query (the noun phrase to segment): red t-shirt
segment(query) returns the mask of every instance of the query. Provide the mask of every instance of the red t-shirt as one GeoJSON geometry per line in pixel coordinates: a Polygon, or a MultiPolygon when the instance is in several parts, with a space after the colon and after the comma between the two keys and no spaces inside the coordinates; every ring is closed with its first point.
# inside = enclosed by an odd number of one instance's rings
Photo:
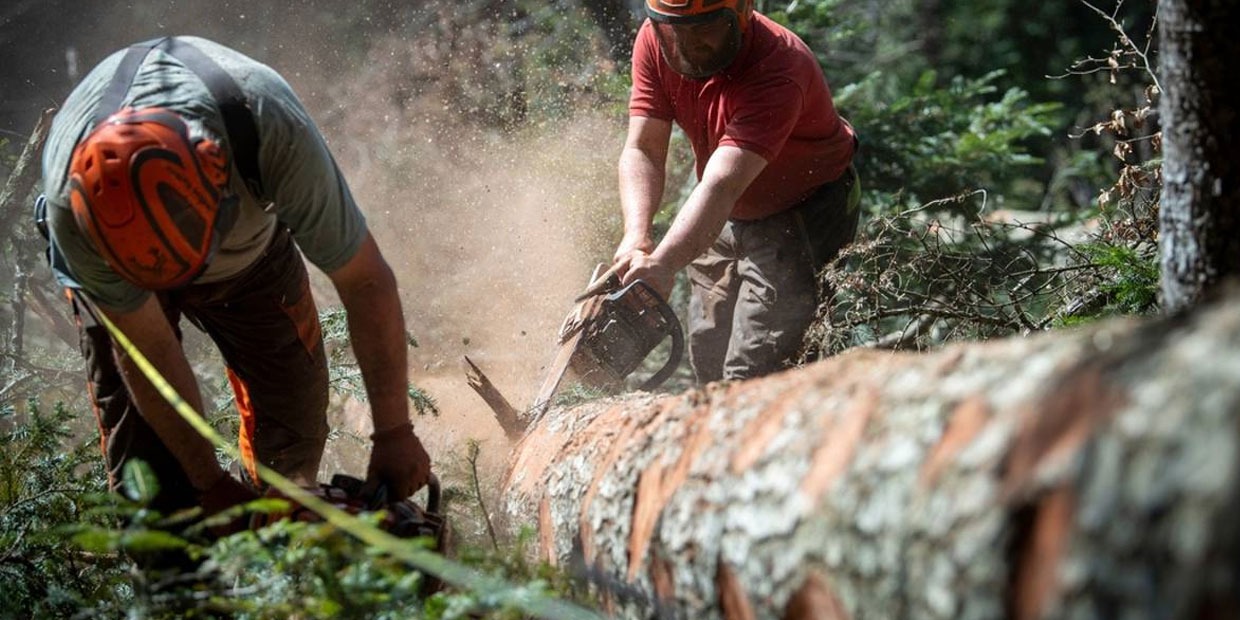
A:
{"type": "Polygon", "coordinates": [[[854,132],[835,110],[828,84],[814,54],[794,33],[756,12],[736,59],[722,71],[705,80],[690,80],[675,72],[662,57],[656,36],[648,20],[640,28],[633,51],[630,115],[675,121],[691,141],[699,180],[711,154],[721,145],[730,145],[754,152],[769,163],[742,195],[731,212],[732,219],[751,220],[769,216],[796,205],[818,187],[839,177],[851,162],[854,149],[854,132]]]}

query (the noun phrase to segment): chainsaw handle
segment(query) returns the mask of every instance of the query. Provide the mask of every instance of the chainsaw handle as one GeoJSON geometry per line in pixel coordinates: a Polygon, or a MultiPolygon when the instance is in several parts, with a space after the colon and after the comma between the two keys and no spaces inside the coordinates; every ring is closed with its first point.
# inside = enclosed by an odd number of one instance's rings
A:
{"type": "Polygon", "coordinates": [[[657,302],[656,309],[671,326],[672,347],[667,360],[662,368],[643,383],[639,389],[646,391],[651,391],[664,383],[673,374],[680,362],[684,351],[684,336],[679,319],[666,301],[645,282],[639,279],[634,282],[649,291],[657,302]]]}
{"type": "Polygon", "coordinates": [[[436,475],[431,472],[427,484],[427,501],[425,511],[429,513],[439,514],[442,496],[440,482],[436,475]]]}
{"type": "MultiPolygon", "coordinates": [[[[435,474],[431,473],[426,486],[428,493],[425,512],[439,514],[442,495],[440,482],[435,474]]],[[[375,491],[367,501],[367,509],[373,511],[385,508],[389,502],[390,490],[386,484],[379,484],[375,491]]]]}

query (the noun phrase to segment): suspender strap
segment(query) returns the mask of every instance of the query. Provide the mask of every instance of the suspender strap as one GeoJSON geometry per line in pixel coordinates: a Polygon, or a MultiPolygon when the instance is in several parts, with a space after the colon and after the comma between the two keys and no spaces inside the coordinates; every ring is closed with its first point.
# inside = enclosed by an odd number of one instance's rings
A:
{"type": "Polygon", "coordinates": [[[93,114],[92,125],[97,126],[110,116],[119,110],[128,91],[143,61],[153,48],[162,43],[164,39],[160,39],[149,42],[135,45],[128,48],[97,106],[93,114]]]}
{"type": "Polygon", "coordinates": [[[119,110],[140,66],[151,50],[158,49],[176,58],[201,80],[215,101],[225,127],[232,156],[245,184],[255,198],[260,199],[264,196],[262,179],[258,161],[260,142],[255,122],[247,100],[235,80],[212,59],[195,46],[172,36],[133,45],[127,51],[95,110],[94,119],[96,125],[119,110]]]}
{"type": "Polygon", "coordinates": [[[263,196],[263,186],[258,161],[260,141],[254,119],[247,100],[234,79],[213,60],[195,46],[175,38],[168,38],[162,48],[181,62],[201,79],[215,100],[225,126],[234,160],[247,187],[256,198],[263,196]]]}

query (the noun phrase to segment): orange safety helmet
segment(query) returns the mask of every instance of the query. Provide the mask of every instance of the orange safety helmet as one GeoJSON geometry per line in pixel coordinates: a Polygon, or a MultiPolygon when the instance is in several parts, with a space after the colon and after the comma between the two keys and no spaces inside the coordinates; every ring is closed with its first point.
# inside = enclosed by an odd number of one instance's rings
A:
{"type": "Polygon", "coordinates": [[[734,60],[740,49],[744,35],[752,21],[753,7],[752,0],[646,0],[646,9],[664,57],[672,69],[690,79],[705,79],[724,69],[734,60]]]}
{"type": "Polygon", "coordinates": [[[730,11],[735,17],[742,34],[747,31],[753,14],[753,0],[646,0],[647,14],[653,21],[671,23],[688,23],[713,17],[716,12],[724,10],[730,11]]]}
{"type": "Polygon", "coordinates": [[[167,290],[187,285],[205,270],[221,239],[236,219],[239,198],[229,190],[230,162],[224,150],[212,139],[191,140],[185,120],[171,110],[157,108],[124,109],[106,118],[75,148],[70,164],[70,204],[78,227],[83,230],[110,266],[124,279],[146,290],[167,290]]]}

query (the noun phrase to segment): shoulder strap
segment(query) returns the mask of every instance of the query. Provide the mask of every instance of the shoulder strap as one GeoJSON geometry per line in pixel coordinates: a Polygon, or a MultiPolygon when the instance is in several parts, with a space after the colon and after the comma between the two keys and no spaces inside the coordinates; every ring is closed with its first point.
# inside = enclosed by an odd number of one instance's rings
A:
{"type": "Polygon", "coordinates": [[[119,110],[128,91],[142,63],[152,49],[162,43],[164,39],[159,39],[129,47],[104,91],[103,95],[95,108],[92,120],[92,125],[97,126],[110,116],[119,110]]]}
{"type": "Polygon", "coordinates": [[[245,183],[255,197],[263,197],[263,187],[258,159],[260,143],[256,125],[247,100],[234,79],[213,60],[195,46],[176,38],[165,39],[163,49],[181,62],[201,79],[214,98],[223,119],[234,159],[245,183]]]}
{"type": "Polygon", "coordinates": [[[247,100],[234,79],[213,60],[199,49],[191,44],[173,37],[166,37],[132,45],[123,58],[96,109],[94,116],[96,125],[119,109],[144,59],[154,49],[159,49],[179,60],[202,81],[214,99],[224,124],[232,154],[243,181],[254,197],[260,199],[264,196],[262,179],[258,159],[260,143],[256,125],[247,100]]]}

